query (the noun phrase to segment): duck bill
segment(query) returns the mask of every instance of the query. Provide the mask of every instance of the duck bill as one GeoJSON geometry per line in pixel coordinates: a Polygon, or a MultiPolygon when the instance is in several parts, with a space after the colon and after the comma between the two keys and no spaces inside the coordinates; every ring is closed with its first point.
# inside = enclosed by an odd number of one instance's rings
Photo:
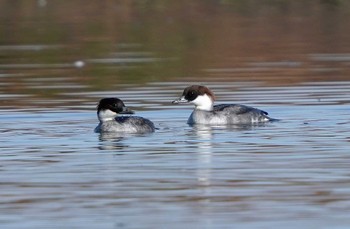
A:
{"type": "Polygon", "coordinates": [[[182,96],[178,99],[171,102],[174,104],[187,103],[189,102],[187,99],[186,100],[184,96],[182,96]]]}
{"type": "Polygon", "coordinates": [[[120,113],[119,111],[119,114],[132,114],[136,113],[127,107],[123,107],[123,109],[120,113]]]}

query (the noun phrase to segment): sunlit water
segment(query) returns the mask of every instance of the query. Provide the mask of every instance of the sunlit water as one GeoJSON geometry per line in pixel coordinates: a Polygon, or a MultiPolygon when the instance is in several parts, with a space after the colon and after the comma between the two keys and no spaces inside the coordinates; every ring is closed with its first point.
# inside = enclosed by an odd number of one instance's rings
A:
{"type": "Polygon", "coordinates": [[[216,92],[219,102],[238,102],[264,109],[282,121],[258,126],[211,127],[189,126],[185,123],[193,107],[185,105],[177,106],[170,103],[189,82],[171,82],[166,83],[151,83],[141,87],[131,85],[119,91],[80,93],[69,93],[72,97],[81,98],[82,105],[72,108],[63,106],[52,109],[19,110],[13,109],[4,110],[1,115],[0,139],[1,155],[1,224],[7,228],[34,228],[41,227],[60,228],[64,225],[73,228],[233,228],[294,228],[348,228],[350,207],[349,148],[350,135],[349,106],[348,94],[350,82],[338,82],[323,84],[305,84],[292,87],[260,87],[242,82],[238,90],[231,90],[237,84],[204,82],[216,92]],[[95,111],[95,104],[98,99],[108,95],[113,95],[124,99],[125,103],[135,109],[138,115],[152,119],[158,128],[155,133],[146,135],[102,135],[92,132],[97,123],[95,111]]]}

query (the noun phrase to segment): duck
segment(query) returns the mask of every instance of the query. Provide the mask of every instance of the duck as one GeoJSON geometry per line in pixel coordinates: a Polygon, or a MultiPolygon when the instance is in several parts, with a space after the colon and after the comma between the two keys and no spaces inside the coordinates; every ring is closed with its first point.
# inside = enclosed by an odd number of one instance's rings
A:
{"type": "Polygon", "coordinates": [[[121,99],[117,98],[104,98],[99,101],[97,108],[97,115],[99,123],[95,129],[95,132],[100,133],[109,133],[113,132],[124,133],[135,133],[139,134],[146,133],[150,133],[155,131],[155,127],[153,122],[148,119],[142,117],[134,116],[130,116],[135,113],[130,108],[126,107],[124,103],[121,99]],[[129,114],[129,116],[121,116],[119,115],[129,114]]]}
{"type": "Polygon", "coordinates": [[[255,124],[276,121],[276,119],[269,117],[267,112],[256,108],[244,105],[238,104],[223,104],[213,105],[216,98],[214,94],[208,87],[201,85],[192,85],[185,88],[181,96],[177,99],[171,102],[174,104],[187,103],[192,103],[195,107],[193,111],[188,119],[187,123],[191,125],[196,124],[219,125],[226,125],[255,124]]]}

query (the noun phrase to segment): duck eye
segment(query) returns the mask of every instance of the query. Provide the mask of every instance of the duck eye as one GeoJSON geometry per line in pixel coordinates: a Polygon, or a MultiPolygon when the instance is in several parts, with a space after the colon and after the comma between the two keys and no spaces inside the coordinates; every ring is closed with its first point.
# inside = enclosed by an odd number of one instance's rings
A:
{"type": "Polygon", "coordinates": [[[186,100],[187,99],[191,101],[194,100],[197,96],[196,92],[192,90],[191,92],[190,90],[186,96],[186,100]]]}

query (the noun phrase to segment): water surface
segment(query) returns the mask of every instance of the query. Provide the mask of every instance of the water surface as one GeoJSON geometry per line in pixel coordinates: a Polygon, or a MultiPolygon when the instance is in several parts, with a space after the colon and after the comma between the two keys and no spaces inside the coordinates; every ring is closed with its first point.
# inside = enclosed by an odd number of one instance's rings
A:
{"type": "MultiPolygon", "coordinates": [[[[137,110],[139,115],[152,119],[159,129],[155,134],[136,136],[95,134],[93,130],[97,123],[94,106],[60,107],[56,110],[6,111],[1,114],[1,168],[2,224],[8,227],[19,228],[26,222],[26,227],[48,226],[59,229],[62,225],[92,227],[125,228],[154,227],[229,227],[234,224],[244,228],[279,227],[314,226],[318,228],[330,228],[335,224],[344,229],[349,223],[348,214],[350,209],[349,188],[349,110],[344,104],[350,84],[302,85],[291,88],[265,88],[241,85],[241,89],[233,92],[228,84],[217,84],[212,87],[222,102],[237,100],[269,111],[271,116],[283,119],[279,122],[255,126],[212,127],[189,126],[185,123],[191,111],[191,106],[174,106],[170,104],[171,99],[178,95],[186,82],[174,82],[167,85],[150,84],[142,87],[129,87],[122,91],[111,93],[125,98],[125,102],[137,110]],[[336,91],[337,96],[327,98],[327,91],[336,91]],[[161,90],[164,86],[175,90],[161,90]],[[253,101],[254,93],[259,99],[253,101]]],[[[103,96],[92,92],[88,97],[98,98],[103,96]]]]}

